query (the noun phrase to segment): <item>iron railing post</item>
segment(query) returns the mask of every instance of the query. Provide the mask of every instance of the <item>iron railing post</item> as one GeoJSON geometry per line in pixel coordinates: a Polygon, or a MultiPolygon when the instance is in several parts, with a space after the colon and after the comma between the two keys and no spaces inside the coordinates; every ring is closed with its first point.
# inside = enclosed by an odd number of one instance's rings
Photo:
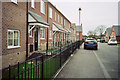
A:
{"type": "Polygon", "coordinates": [[[62,59],[61,54],[61,45],[60,47],[60,68],[62,65],[62,60],[61,57],[62,59]]]}
{"type": "MultiPolygon", "coordinates": [[[[18,63],[18,75],[19,73],[19,61],[18,63]]],[[[19,80],[19,74],[18,76],[18,80],[19,80]]]]}
{"type": "Polygon", "coordinates": [[[44,55],[42,55],[41,60],[42,64],[41,65],[41,80],[44,80],[44,55]]]}
{"type": "Polygon", "coordinates": [[[9,80],[11,80],[11,66],[9,64],[9,80]]]}

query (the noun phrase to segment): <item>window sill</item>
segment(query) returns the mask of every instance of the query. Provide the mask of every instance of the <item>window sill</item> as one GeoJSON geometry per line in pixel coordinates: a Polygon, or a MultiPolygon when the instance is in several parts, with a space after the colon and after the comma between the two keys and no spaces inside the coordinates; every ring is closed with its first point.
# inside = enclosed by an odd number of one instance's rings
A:
{"type": "Polygon", "coordinates": [[[45,13],[41,12],[41,14],[45,15],[45,13]]]}
{"type": "Polygon", "coordinates": [[[11,47],[6,47],[9,49],[20,48],[22,46],[9,46],[11,47]]]}
{"type": "Polygon", "coordinates": [[[48,38],[51,40],[52,40],[52,38],[48,38]]]}

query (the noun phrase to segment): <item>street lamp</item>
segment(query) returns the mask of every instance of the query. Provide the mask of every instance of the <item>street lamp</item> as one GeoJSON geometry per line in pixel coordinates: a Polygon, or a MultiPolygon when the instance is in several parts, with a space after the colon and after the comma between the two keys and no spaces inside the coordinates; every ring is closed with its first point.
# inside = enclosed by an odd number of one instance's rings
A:
{"type": "Polygon", "coordinates": [[[83,9],[79,8],[79,26],[80,24],[80,11],[83,9]]]}
{"type": "MultiPolygon", "coordinates": [[[[79,28],[80,26],[80,11],[83,9],[79,8],[79,28]]],[[[79,32],[79,41],[80,39],[80,31],[79,32]]],[[[78,29],[80,30],[80,28],[78,29]]]]}

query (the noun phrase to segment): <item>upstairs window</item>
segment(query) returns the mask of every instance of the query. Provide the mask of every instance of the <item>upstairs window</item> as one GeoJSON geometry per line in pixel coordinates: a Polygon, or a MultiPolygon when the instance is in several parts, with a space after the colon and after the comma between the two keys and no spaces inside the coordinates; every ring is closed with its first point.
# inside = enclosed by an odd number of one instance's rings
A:
{"type": "Polygon", "coordinates": [[[10,0],[13,2],[17,4],[17,0],[10,0]]]}
{"type": "Polygon", "coordinates": [[[61,24],[63,24],[63,18],[61,16],[61,24]]]}
{"type": "Polygon", "coordinates": [[[8,30],[8,48],[14,48],[19,47],[19,41],[20,35],[19,34],[19,30],[8,30]]]}
{"type": "Polygon", "coordinates": [[[35,8],[34,4],[34,0],[31,0],[31,7],[34,8],[35,8]]]}
{"type": "Polygon", "coordinates": [[[66,23],[65,22],[66,22],[64,18],[64,25],[64,27],[66,23]]]}
{"type": "Polygon", "coordinates": [[[41,13],[45,14],[45,2],[42,0],[41,1],[41,13]]]}
{"type": "Polygon", "coordinates": [[[59,21],[59,14],[58,16],[58,23],[59,21]]]}
{"type": "Polygon", "coordinates": [[[56,11],[55,13],[55,22],[56,20],[56,11]]]}
{"type": "Polygon", "coordinates": [[[52,20],[52,8],[49,8],[49,16],[52,20]]]}

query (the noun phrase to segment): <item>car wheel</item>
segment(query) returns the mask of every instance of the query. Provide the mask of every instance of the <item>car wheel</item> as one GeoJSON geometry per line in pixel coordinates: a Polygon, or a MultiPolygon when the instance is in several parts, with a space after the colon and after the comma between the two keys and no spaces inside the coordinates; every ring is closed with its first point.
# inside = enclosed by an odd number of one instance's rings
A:
{"type": "Polygon", "coordinates": [[[95,50],[98,50],[97,46],[96,48],[95,46],[95,50]]]}
{"type": "Polygon", "coordinates": [[[86,49],[86,46],[84,46],[84,49],[86,49]]]}

